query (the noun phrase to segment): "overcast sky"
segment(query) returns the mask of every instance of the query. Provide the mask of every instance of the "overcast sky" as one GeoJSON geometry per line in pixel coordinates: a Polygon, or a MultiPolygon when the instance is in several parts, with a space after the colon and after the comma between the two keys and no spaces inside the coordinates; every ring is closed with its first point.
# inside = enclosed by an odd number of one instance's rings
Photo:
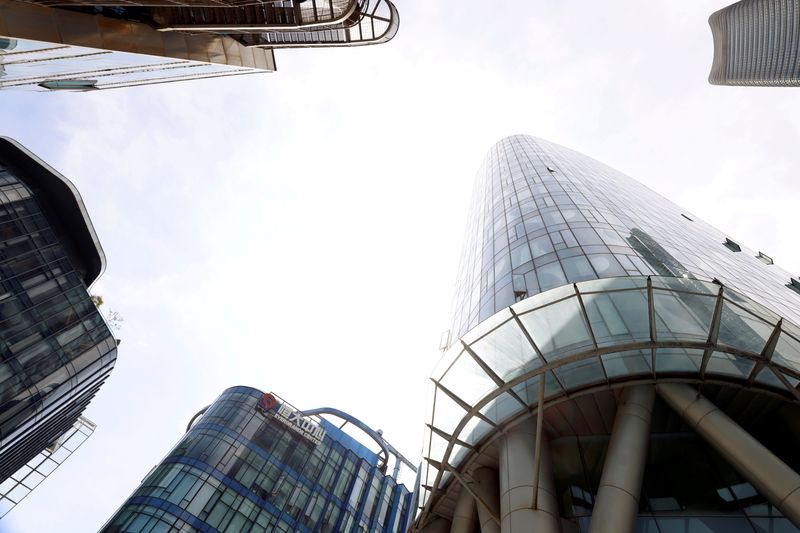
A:
{"type": "Polygon", "coordinates": [[[88,532],[98,530],[182,434],[190,417],[227,387],[240,384],[274,391],[301,409],[322,406],[338,407],[385,431],[385,437],[408,457],[419,457],[429,371],[437,359],[439,334],[450,325],[450,304],[474,174],[489,147],[504,136],[526,132],[576,149],[628,174],[796,274],[800,273],[800,248],[797,244],[800,93],[795,89],[713,87],[706,82],[713,52],[707,16],[729,2],[689,0],[667,2],[550,0],[460,1],[397,0],[402,20],[399,35],[386,45],[356,49],[276,51],[277,73],[86,93],[3,92],[0,96],[0,134],[14,137],[73,181],[82,193],[108,259],[108,269],[92,290],[125,319],[116,369],[85,414],[99,425],[94,437],[0,523],[1,532],[88,532]]]}

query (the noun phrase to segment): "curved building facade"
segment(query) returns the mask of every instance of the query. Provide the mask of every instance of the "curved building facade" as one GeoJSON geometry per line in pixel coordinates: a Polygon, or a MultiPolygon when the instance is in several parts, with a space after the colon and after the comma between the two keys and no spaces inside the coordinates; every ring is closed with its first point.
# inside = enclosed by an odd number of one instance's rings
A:
{"type": "Polygon", "coordinates": [[[800,326],[800,283],[761,252],[752,251],[632,179],[584,155],[534,137],[521,135],[505,138],[491,149],[477,177],[455,296],[455,315],[447,350],[433,372],[430,409],[424,443],[416,531],[595,532],[795,531],[800,522],[800,461],[795,451],[800,443],[800,326]]]}
{"type": "Polygon", "coordinates": [[[714,55],[709,80],[714,85],[772,86],[800,86],[800,0],[742,0],[712,14],[709,19],[714,41],[714,55]]]}
{"type": "MultiPolygon", "coordinates": [[[[6,482],[31,460],[73,428],[85,408],[109,375],[116,361],[116,342],[108,326],[96,308],[86,289],[103,271],[105,259],[79,193],[69,181],[14,141],[0,137],[0,355],[0,493],[6,495],[6,482]]],[[[0,512],[7,506],[5,496],[0,503],[0,512]]],[[[42,480],[34,476],[28,480],[29,485],[42,480]]]]}
{"type": "Polygon", "coordinates": [[[234,387],[229,389],[191,421],[186,434],[162,462],[153,469],[140,486],[103,528],[105,532],[191,531],[208,532],[274,531],[285,532],[404,532],[412,515],[412,494],[396,478],[400,463],[408,462],[377,433],[351,416],[332,409],[318,409],[315,413],[333,415],[357,426],[371,436],[380,451],[376,453],[322,416],[299,411],[275,395],[247,387],[234,387]],[[393,476],[386,473],[393,460],[393,476]]]}

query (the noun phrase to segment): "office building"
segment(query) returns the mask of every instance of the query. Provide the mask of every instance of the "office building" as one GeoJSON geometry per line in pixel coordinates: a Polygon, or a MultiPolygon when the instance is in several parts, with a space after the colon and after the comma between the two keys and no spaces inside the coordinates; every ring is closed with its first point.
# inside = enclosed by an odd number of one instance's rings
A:
{"type": "Polygon", "coordinates": [[[273,48],[358,46],[388,42],[396,33],[400,24],[397,10],[389,0],[263,0],[0,0],[0,87],[42,91],[59,90],[84,91],[225,76],[271,72],[276,70],[273,48]]]}
{"type": "Polygon", "coordinates": [[[741,0],[712,14],[709,19],[714,41],[714,55],[709,81],[715,85],[766,86],[800,86],[800,3],[796,0],[741,0]]]}
{"type": "Polygon", "coordinates": [[[79,416],[75,424],[54,442],[41,451],[25,465],[0,484],[0,519],[9,512],[47,478],[77,450],[94,432],[96,425],[85,417],[79,416]]]}
{"type": "Polygon", "coordinates": [[[418,512],[412,531],[493,532],[761,532],[796,531],[800,523],[800,390],[800,281],[774,264],[768,253],[752,250],[630,178],[586,156],[535,137],[521,135],[504,138],[491,149],[477,176],[454,301],[455,313],[445,353],[433,371],[420,477],[418,512]]]}
{"type": "Polygon", "coordinates": [[[196,531],[205,532],[275,531],[280,532],[334,532],[345,531],[401,533],[405,531],[413,514],[411,493],[397,478],[416,469],[376,431],[348,414],[329,408],[299,411],[274,394],[240,386],[228,389],[190,421],[185,435],[169,453],[146,477],[140,486],[103,528],[104,532],[196,531]],[[354,428],[360,439],[345,431],[344,427],[354,428]]]}
{"type": "MultiPolygon", "coordinates": [[[[81,414],[111,372],[116,359],[116,342],[108,326],[96,308],[87,290],[104,269],[105,258],[81,198],[72,183],[14,141],[0,137],[0,352],[0,489],[5,497],[0,503],[8,508],[7,498],[16,503],[24,491],[41,481],[37,474],[27,477],[27,465],[49,447],[59,463],[64,459],[65,449],[58,451],[65,436],[80,424],[81,414]],[[15,480],[23,483],[14,490],[15,480]]],[[[44,476],[51,471],[49,461],[38,472],[44,476]]]]}

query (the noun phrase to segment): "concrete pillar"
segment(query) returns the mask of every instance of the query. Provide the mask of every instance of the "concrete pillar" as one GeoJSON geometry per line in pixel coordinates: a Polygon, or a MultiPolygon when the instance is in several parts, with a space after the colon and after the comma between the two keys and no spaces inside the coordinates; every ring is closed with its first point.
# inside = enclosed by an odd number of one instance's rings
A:
{"type": "Polygon", "coordinates": [[[418,529],[419,533],[449,533],[451,525],[450,521],[440,517],[437,517],[426,526],[419,530],[418,529]]]}
{"type": "Polygon", "coordinates": [[[472,533],[475,525],[476,507],[476,503],[474,498],[466,489],[462,487],[454,511],[450,533],[472,533]]]}
{"type": "Polygon", "coordinates": [[[534,488],[534,481],[537,477],[535,461],[536,426],[533,419],[529,419],[516,426],[500,439],[499,467],[500,471],[500,513],[502,533],[560,533],[560,520],[555,493],[549,447],[546,437],[542,434],[541,468],[538,474],[538,487],[534,488]],[[538,491],[534,507],[534,490],[538,491]]]}
{"type": "Polygon", "coordinates": [[[484,467],[477,470],[473,473],[473,478],[475,482],[474,489],[480,496],[482,501],[492,505],[492,509],[488,509],[482,504],[477,502],[478,515],[481,533],[500,533],[500,526],[494,517],[499,516],[499,505],[498,476],[497,472],[487,467],[484,467]]]}
{"type": "Polygon", "coordinates": [[[593,510],[589,533],[633,533],[639,508],[639,502],[648,446],[655,391],[653,385],[641,385],[628,388],[623,393],[622,402],[617,411],[600,482],[597,498],[593,510]]]}
{"type": "Polygon", "coordinates": [[[800,476],[708,400],[700,396],[697,390],[686,384],[665,383],[657,385],[657,392],[693,429],[716,449],[738,472],[753,485],[797,527],[800,527],[800,476]]]}

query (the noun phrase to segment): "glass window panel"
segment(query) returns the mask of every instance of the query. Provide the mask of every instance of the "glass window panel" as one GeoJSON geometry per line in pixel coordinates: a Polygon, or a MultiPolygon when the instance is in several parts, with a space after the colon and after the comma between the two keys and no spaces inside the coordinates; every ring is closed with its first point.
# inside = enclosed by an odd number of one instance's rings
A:
{"type": "Polygon", "coordinates": [[[763,349],[774,327],[761,320],[754,317],[743,310],[725,301],[723,305],[718,343],[759,354],[763,349]]]}
{"type": "Polygon", "coordinates": [[[622,352],[603,355],[601,358],[606,371],[607,376],[611,379],[622,376],[645,374],[651,374],[651,355],[649,350],[631,350],[622,352]]]}
{"type": "Polygon", "coordinates": [[[707,373],[716,374],[720,374],[734,377],[742,379],[747,379],[752,370],[755,365],[754,361],[746,359],[722,352],[713,352],[706,368],[707,373]]]}
{"type": "Polygon", "coordinates": [[[481,409],[480,412],[494,423],[499,424],[506,420],[513,415],[527,409],[522,404],[506,392],[504,392],[481,409]]]}
{"type": "Polygon", "coordinates": [[[480,358],[497,374],[506,381],[522,373],[541,366],[541,362],[515,320],[510,320],[499,328],[470,346],[480,358]]]}
{"type": "Polygon", "coordinates": [[[755,381],[761,383],[774,387],[781,389],[785,389],[786,387],[769,367],[765,367],[756,375],[755,381]]]}
{"type": "Polygon", "coordinates": [[[530,241],[532,256],[534,259],[541,256],[554,251],[549,235],[545,235],[534,239],[530,241]]]}
{"type": "Polygon", "coordinates": [[[607,277],[622,276],[626,275],[626,272],[612,254],[593,254],[588,257],[599,277],[607,277]]]}
{"type": "Polygon", "coordinates": [[[800,371],[800,344],[795,339],[791,337],[785,332],[781,332],[773,354],[771,359],[773,363],[795,370],[800,371]]]}
{"type": "Polygon", "coordinates": [[[603,242],[593,228],[572,228],[572,231],[581,246],[590,245],[603,244],[603,242]]]}
{"type": "Polygon", "coordinates": [[[480,441],[492,428],[491,426],[484,421],[476,417],[472,417],[467,423],[459,435],[459,439],[473,445],[480,441]]]}
{"type": "Polygon", "coordinates": [[[524,314],[520,318],[528,332],[546,359],[562,354],[592,347],[591,339],[581,310],[576,297],[572,297],[532,312],[524,314]]]}
{"type": "Polygon", "coordinates": [[[656,372],[688,372],[695,373],[699,371],[702,362],[703,350],[676,348],[660,348],[656,350],[656,372]]]}
{"type": "Polygon", "coordinates": [[[435,409],[433,413],[433,425],[446,432],[451,434],[460,420],[467,412],[446,394],[440,390],[437,390],[435,401],[435,409]]]}
{"type": "Polygon", "coordinates": [[[658,340],[671,339],[690,339],[703,342],[707,340],[716,301],[716,298],[700,296],[682,293],[668,293],[654,289],[653,293],[655,310],[657,315],[661,320],[657,326],[657,336],[658,340]]]}
{"type": "Polygon", "coordinates": [[[559,379],[567,390],[577,388],[588,384],[600,382],[605,380],[604,374],[598,358],[592,357],[593,358],[571,362],[559,367],[554,370],[559,379]]]}
{"type": "MultiPolygon", "coordinates": [[[[495,382],[487,375],[469,353],[463,352],[441,381],[444,386],[468,404],[472,405],[488,393],[496,388],[495,382]]],[[[440,390],[437,396],[437,411],[438,409],[438,399],[443,394],[440,390]]],[[[459,418],[465,414],[461,413],[459,418]]]]}
{"type": "Polygon", "coordinates": [[[605,346],[628,342],[650,341],[650,331],[646,293],[642,290],[637,290],[602,294],[581,294],[598,346],[605,346]]]}
{"type": "Polygon", "coordinates": [[[537,268],[537,273],[541,290],[543,291],[566,284],[567,280],[559,263],[557,261],[537,268]]]}
{"type": "Polygon", "coordinates": [[[590,279],[594,279],[597,277],[589,262],[585,256],[573,256],[575,257],[564,258],[560,261],[569,282],[574,283],[590,279]]]}
{"type": "Polygon", "coordinates": [[[511,262],[512,268],[516,268],[531,260],[531,256],[530,249],[526,243],[511,250],[511,262]]]}

